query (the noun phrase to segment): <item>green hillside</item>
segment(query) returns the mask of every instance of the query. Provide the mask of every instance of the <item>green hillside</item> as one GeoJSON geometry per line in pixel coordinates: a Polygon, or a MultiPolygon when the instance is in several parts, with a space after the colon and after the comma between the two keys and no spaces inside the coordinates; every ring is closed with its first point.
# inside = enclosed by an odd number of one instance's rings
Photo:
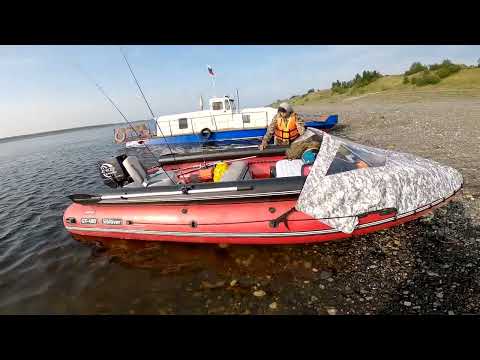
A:
{"type": "Polygon", "coordinates": [[[421,86],[416,85],[411,83],[412,78],[417,78],[422,75],[419,73],[407,76],[409,82],[404,84],[404,75],[386,75],[363,87],[353,87],[344,93],[340,94],[332,91],[331,89],[315,91],[307,94],[297,96],[292,98],[274,102],[271,106],[276,107],[282,101],[287,101],[293,105],[304,105],[313,102],[323,101],[326,102],[337,102],[351,97],[382,92],[391,92],[392,94],[398,91],[403,92],[417,92],[454,90],[458,91],[467,90],[476,90],[480,93],[480,68],[468,67],[463,67],[460,71],[442,79],[439,83],[421,86]]]}

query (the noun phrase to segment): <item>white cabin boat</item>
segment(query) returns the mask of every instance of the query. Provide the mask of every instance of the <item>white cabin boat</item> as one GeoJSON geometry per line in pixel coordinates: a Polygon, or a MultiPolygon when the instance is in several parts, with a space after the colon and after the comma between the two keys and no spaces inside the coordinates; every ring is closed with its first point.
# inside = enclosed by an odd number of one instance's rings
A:
{"type": "MultiPolygon", "coordinates": [[[[203,100],[199,101],[201,110],[192,112],[160,116],[137,129],[140,139],[128,128],[115,129],[115,142],[120,143],[126,142],[126,147],[134,147],[148,145],[200,143],[210,142],[217,143],[239,140],[260,140],[264,135],[269,124],[278,111],[274,107],[263,107],[239,109],[234,99],[228,96],[209,98],[209,110],[203,110],[203,100]]],[[[327,129],[335,125],[337,121],[337,114],[328,116],[321,116],[306,124],[308,126],[327,129]]]]}
{"type": "Polygon", "coordinates": [[[188,135],[195,135],[211,133],[232,130],[255,129],[266,128],[277,112],[277,109],[270,107],[248,108],[241,110],[237,109],[235,101],[227,95],[223,97],[217,97],[209,99],[209,109],[193,112],[170,115],[161,116],[156,119],[157,127],[157,135],[169,136],[188,135]]]}

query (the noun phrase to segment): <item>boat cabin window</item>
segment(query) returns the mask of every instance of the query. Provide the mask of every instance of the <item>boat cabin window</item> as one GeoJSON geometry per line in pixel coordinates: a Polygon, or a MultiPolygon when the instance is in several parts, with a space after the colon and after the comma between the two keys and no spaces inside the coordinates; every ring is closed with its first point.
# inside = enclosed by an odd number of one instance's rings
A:
{"type": "Polygon", "coordinates": [[[223,110],[223,102],[221,101],[217,101],[219,102],[213,102],[212,105],[212,110],[223,110]]]}
{"type": "Polygon", "coordinates": [[[230,110],[230,102],[229,100],[225,100],[225,110],[230,110]]]}
{"type": "Polygon", "coordinates": [[[243,114],[242,117],[243,123],[246,124],[250,123],[250,115],[243,114]]]}
{"type": "Polygon", "coordinates": [[[358,146],[341,144],[326,174],[327,175],[331,175],[353,170],[372,167],[379,167],[385,165],[386,159],[384,155],[370,151],[369,150],[358,146]]]}
{"type": "Polygon", "coordinates": [[[188,127],[188,119],[186,118],[180,118],[179,120],[178,118],[179,129],[187,129],[188,127]]]}

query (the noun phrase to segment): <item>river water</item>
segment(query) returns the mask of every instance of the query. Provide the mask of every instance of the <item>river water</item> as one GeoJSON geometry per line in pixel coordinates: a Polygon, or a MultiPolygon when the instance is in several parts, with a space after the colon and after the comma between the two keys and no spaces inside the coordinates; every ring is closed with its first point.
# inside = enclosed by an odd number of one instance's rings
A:
{"type": "Polygon", "coordinates": [[[269,277],[275,247],[231,247],[224,249],[217,245],[159,244],[119,241],[105,241],[102,247],[74,240],[65,230],[62,221],[62,214],[71,201],[66,196],[73,193],[92,193],[106,189],[99,175],[96,165],[97,160],[108,158],[122,149],[112,141],[113,127],[87,129],[0,143],[0,171],[3,179],[0,194],[0,314],[94,314],[98,313],[141,314],[185,314],[207,313],[213,297],[220,309],[227,302],[231,313],[244,311],[234,301],[242,297],[241,292],[230,292],[221,300],[213,290],[222,287],[241,289],[238,285],[230,286],[231,281],[241,278],[249,294],[256,281],[252,277],[269,277]],[[254,257],[257,265],[251,264],[254,257]]]}

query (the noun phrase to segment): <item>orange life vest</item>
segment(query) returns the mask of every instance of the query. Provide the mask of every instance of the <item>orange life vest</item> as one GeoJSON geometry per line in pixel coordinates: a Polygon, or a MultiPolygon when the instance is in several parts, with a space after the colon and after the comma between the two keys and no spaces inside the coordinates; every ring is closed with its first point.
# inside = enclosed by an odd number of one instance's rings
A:
{"type": "Polygon", "coordinates": [[[288,118],[286,122],[279,116],[277,120],[275,131],[275,137],[284,141],[285,140],[292,141],[296,139],[299,135],[297,127],[297,117],[295,113],[292,113],[288,118]]]}

